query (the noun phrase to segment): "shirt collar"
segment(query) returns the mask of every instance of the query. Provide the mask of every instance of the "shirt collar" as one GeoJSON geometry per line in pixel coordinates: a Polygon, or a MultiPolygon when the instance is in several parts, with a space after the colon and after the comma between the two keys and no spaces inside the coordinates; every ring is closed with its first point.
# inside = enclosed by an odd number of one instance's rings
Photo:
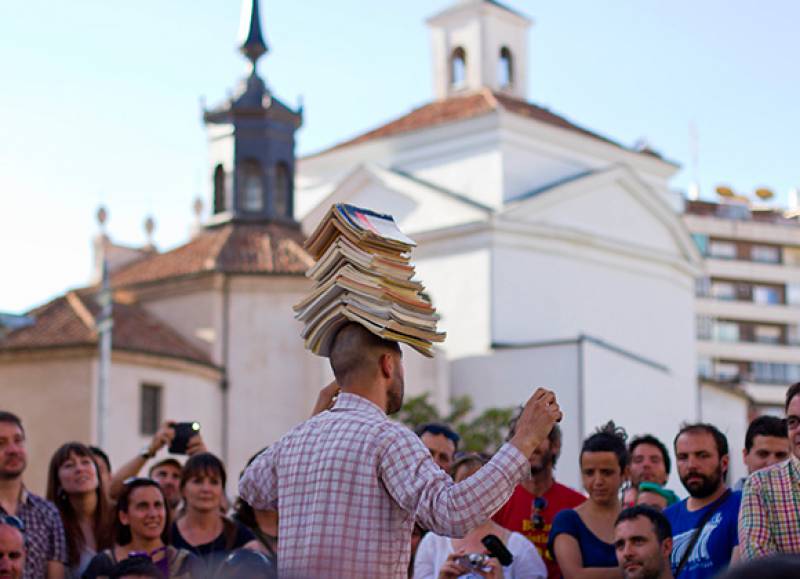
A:
{"type": "Polygon", "coordinates": [[[792,453],[791,458],[791,463],[795,471],[796,472],[800,473],[800,460],[795,453],[792,453]]]}
{"type": "Polygon", "coordinates": [[[332,411],[351,410],[362,411],[378,415],[382,418],[387,418],[384,410],[374,403],[359,395],[351,393],[342,392],[338,396],[332,411]]]}

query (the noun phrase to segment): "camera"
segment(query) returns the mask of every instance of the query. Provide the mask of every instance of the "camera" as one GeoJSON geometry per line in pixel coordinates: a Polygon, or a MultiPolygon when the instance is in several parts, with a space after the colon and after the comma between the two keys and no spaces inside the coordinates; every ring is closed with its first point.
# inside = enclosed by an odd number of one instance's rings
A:
{"type": "Polygon", "coordinates": [[[491,534],[481,539],[481,542],[487,550],[489,554],[471,553],[462,556],[457,559],[458,564],[471,571],[486,569],[490,558],[495,557],[504,568],[511,565],[513,561],[513,556],[499,537],[495,535],[491,534]]]}
{"type": "Polygon", "coordinates": [[[458,558],[457,561],[461,566],[471,571],[484,569],[488,564],[490,556],[485,554],[475,553],[468,553],[458,558]]]}
{"type": "Polygon", "coordinates": [[[189,440],[193,437],[198,434],[200,430],[200,426],[199,422],[183,422],[171,424],[171,428],[175,431],[175,435],[168,449],[171,454],[185,454],[187,450],[189,440]]]}

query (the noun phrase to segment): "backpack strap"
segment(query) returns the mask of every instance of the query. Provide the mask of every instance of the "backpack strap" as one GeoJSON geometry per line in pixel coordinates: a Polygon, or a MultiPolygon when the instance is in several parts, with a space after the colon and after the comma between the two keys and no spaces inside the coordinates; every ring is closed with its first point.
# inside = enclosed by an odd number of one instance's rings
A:
{"type": "Polygon", "coordinates": [[[726,501],[732,493],[729,487],[718,500],[710,505],[696,526],[694,532],[686,550],[681,559],[674,575],[677,579],[690,558],[691,554],[695,547],[703,529],[710,519],[726,501]]]}

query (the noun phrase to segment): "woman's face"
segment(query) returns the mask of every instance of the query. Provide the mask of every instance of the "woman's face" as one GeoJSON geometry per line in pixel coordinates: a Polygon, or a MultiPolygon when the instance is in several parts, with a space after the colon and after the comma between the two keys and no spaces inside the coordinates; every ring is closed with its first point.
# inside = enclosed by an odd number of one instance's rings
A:
{"type": "Polygon", "coordinates": [[[187,480],[183,488],[182,492],[188,508],[203,512],[208,511],[214,511],[219,512],[222,501],[222,496],[223,492],[221,479],[218,474],[212,471],[197,473],[197,474],[187,480]]]}
{"type": "Polygon", "coordinates": [[[617,456],[614,452],[584,452],[581,456],[581,473],[583,485],[591,500],[598,504],[608,504],[618,499],[618,493],[623,481],[623,476],[617,456]]]}
{"type": "Polygon", "coordinates": [[[98,487],[98,473],[96,465],[92,457],[88,456],[82,456],[72,453],[64,463],[58,468],[58,476],[60,484],[64,492],[68,495],[89,493],[95,491],[98,487]]]}
{"type": "Polygon", "coordinates": [[[142,486],[134,489],[129,496],[128,512],[119,511],[119,518],[121,523],[130,527],[132,538],[150,541],[159,539],[164,530],[166,519],[166,507],[164,502],[163,495],[159,489],[153,486],[142,486]]]}

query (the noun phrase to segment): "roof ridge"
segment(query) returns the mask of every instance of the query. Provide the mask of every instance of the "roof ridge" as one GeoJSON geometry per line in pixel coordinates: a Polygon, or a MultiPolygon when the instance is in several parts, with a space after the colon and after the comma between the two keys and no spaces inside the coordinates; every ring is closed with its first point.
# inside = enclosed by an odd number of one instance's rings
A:
{"type": "Polygon", "coordinates": [[[234,231],[234,227],[229,223],[225,228],[222,229],[222,234],[219,240],[213,248],[210,255],[204,264],[206,270],[213,270],[218,268],[220,264],[220,259],[223,252],[234,231]]]}
{"type": "Polygon", "coordinates": [[[97,326],[95,318],[88,308],[83,302],[79,295],[73,290],[66,294],[65,299],[76,315],[87,328],[93,333],[97,333],[97,326]]]}
{"type": "Polygon", "coordinates": [[[483,93],[484,97],[491,107],[494,109],[500,108],[500,103],[494,91],[487,87],[483,87],[480,92],[483,93]]]}

